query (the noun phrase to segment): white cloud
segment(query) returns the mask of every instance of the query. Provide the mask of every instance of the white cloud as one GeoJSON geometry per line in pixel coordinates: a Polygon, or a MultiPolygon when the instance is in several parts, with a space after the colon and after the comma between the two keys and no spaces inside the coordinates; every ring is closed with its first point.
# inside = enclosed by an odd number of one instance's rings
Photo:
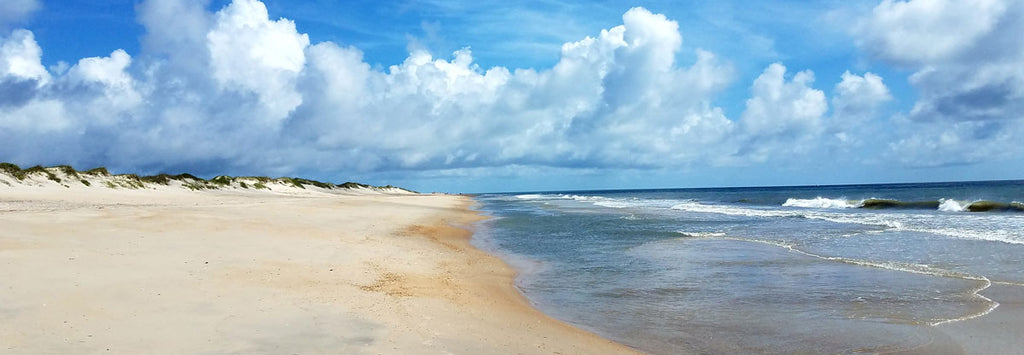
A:
{"type": "Polygon", "coordinates": [[[11,32],[10,36],[4,37],[0,37],[0,79],[7,77],[12,77],[18,79],[23,79],[36,80],[42,82],[48,80],[49,74],[40,62],[42,54],[42,50],[35,41],[33,33],[27,30],[19,29],[11,32]]]}
{"type": "Polygon", "coordinates": [[[137,109],[143,101],[142,95],[137,91],[135,81],[126,71],[131,63],[131,57],[123,50],[119,49],[114,51],[107,57],[97,57],[83,58],[75,65],[61,78],[65,89],[95,91],[81,109],[78,114],[111,124],[116,124],[131,111],[137,109]]]}
{"type": "MultiPolygon", "coordinates": [[[[753,83],[746,109],[738,121],[731,120],[713,101],[736,78],[733,66],[710,51],[697,49],[688,64],[677,61],[684,41],[676,22],[638,7],[622,15],[623,24],[562,46],[557,63],[549,69],[480,68],[470,48],[459,49],[444,59],[417,49],[402,62],[383,69],[367,64],[360,49],[326,42],[312,44],[290,19],[271,20],[264,4],[254,0],[237,0],[215,13],[207,12],[199,1],[151,0],[138,4],[139,21],[146,29],[142,52],[133,56],[120,49],[105,57],[86,58],[48,73],[40,63],[41,51],[28,30],[17,30],[4,39],[1,60],[0,74],[36,85],[36,90],[0,106],[0,137],[20,147],[3,155],[37,163],[73,163],[172,172],[187,170],[197,172],[281,174],[304,172],[381,172],[407,170],[455,173],[509,167],[556,169],[597,169],[683,167],[794,159],[813,153],[828,128],[828,101],[823,91],[813,88],[814,73],[804,70],[789,76],[783,64],[770,64],[753,83]]],[[[833,121],[866,121],[890,95],[880,77],[870,73],[859,76],[847,73],[835,89],[833,121]]],[[[0,80],[0,90],[18,90],[14,83],[0,80]]]]}
{"type": "Polygon", "coordinates": [[[252,92],[257,94],[266,112],[265,120],[271,122],[282,120],[302,102],[302,97],[294,91],[295,81],[305,65],[305,49],[309,44],[308,35],[297,33],[294,22],[286,19],[272,21],[268,19],[268,13],[264,4],[255,0],[236,0],[217,13],[215,27],[206,35],[211,56],[212,75],[223,88],[252,92]]]}
{"type": "Polygon", "coordinates": [[[0,31],[4,30],[9,25],[23,21],[34,12],[40,8],[40,4],[38,0],[5,0],[0,3],[0,31]]]}
{"type": "MultiPolygon", "coordinates": [[[[4,117],[0,121],[0,125],[6,132],[28,134],[32,136],[57,132],[67,129],[72,124],[67,118],[68,114],[63,103],[57,100],[35,100],[26,104],[6,110],[0,109],[0,117],[4,117]]],[[[14,143],[19,135],[23,140],[25,135],[12,134],[6,137],[5,149],[8,154],[20,149],[14,143]]]]}
{"type": "Polygon", "coordinates": [[[873,9],[873,14],[858,25],[856,31],[862,36],[861,43],[866,49],[883,58],[899,62],[917,64],[950,58],[974,47],[980,39],[993,30],[1007,10],[1008,2],[1003,0],[913,0],[909,1],[885,0],[873,9]]]}
{"type": "Polygon", "coordinates": [[[905,130],[914,130],[913,134],[906,135],[890,145],[889,158],[913,167],[934,167],[954,165],[963,165],[1018,157],[1024,152],[1020,146],[1020,137],[1024,135],[1024,125],[1001,122],[987,122],[970,121],[966,122],[956,122],[946,125],[922,125],[909,122],[900,122],[905,130]]]}
{"type": "Polygon", "coordinates": [[[869,72],[860,77],[847,71],[841,77],[842,81],[835,86],[834,93],[832,100],[834,126],[842,128],[851,128],[873,118],[880,105],[893,99],[891,95],[880,76],[869,72]]]}
{"type": "MultiPolygon", "coordinates": [[[[840,82],[835,85],[831,101],[833,110],[831,117],[826,125],[826,130],[828,142],[827,146],[845,151],[852,151],[863,148],[864,143],[877,141],[881,137],[885,136],[883,126],[887,123],[875,121],[883,104],[894,99],[880,76],[869,72],[860,77],[847,71],[842,74],[840,82]]],[[[865,154],[864,150],[859,153],[865,154]]]]}
{"type": "Polygon", "coordinates": [[[314,45],[307,52],[310,62],[303,84],[304,101],[289,128],[306,135],[322,149],[361,153],[360,168],[400,169],[449,168],[511,164],[568,165],[594,165],[615,164],[639,166],[685,162],[710,155],[710,148],[729,133],[732,123],[708,101],[733,76],[730,66],[720,64],[712,53],[699,50],[697,62],[689,67],[677,68],[673,59],[682,42],[675,23],[638,7],[624,14],[624,25],[600,32],[600,36],[564,44],[560,61],[551,70],[509,70],[500,66],[485,70],[474,64],[470,49],[456,50],[451,60],[436,59],[427,52],[415,51],[401,64],[389,67],[387,73],[371,70],[358,50],[325,43],[314,45]],[[367,154],[381,155],[370,159],[367,154]]]}
{"type": "Polygon", "coordinates": [[[204,8],[206,1],[174,0],[150,0],[139,3],[136,7],[138,22],[145,27],[146,31],[141,41],[145,52],[149,55],[165,58],[164,64],[172,67],[173,72],[179,77],[198,75],[207,76],[210,54],[207,44],[207,35],[213,21],[213,14],[208,13],[204,8]]]}
{"type": "Polygon", "coordinates": [[[742,116],[745,129],[751,134],[757,136],[790,136],[817,132],[821,127],[821,119],[828,108],[824,93],[811,87],[814,81],[814,73],[808,70],[797,72],[788,82],[785,77],[787,69],[781,63],[773,63],[754,81],[752,88],[753,97],[746,101],[746,109],[742,116]]]}
{"type": "MultiPolygon", "coordinates": [[[[878,5],[856,30],[860,46],[877,58],[913,69],[908,82],[918,90],[918,99],[906,116],[898,142],[891,146],[893,157],[912,157],[929,165],[960,164],[980,161],[974,157],[979,147],[990,144],[997,130],[1014,134],[1021,132],[1024,122],[1024,45],[1019,34],[1024,32],[1024,3],[1012,0],[991,0],[957,1],[932,0],[892,1],[887,0],[878,5]]],[[[1004,154],[989,154],[993,158],[1004,154]]],[[[1005,151],[1016,152],[1016,147],[1005,151]]]]}
{"type": "Polygon", "coordinates": [[[130,87],[133,80],[125,71],[125,70],[131,62],[131,57],[123,50],[119,49],[112,52],[110,56],[105,58],[97,57],[84,58],[79,61],[77,65],[71,68],[68,73],[69,79],[80,82],[93,82],[102,84],[110,87],[123,88],[130,87]]]}

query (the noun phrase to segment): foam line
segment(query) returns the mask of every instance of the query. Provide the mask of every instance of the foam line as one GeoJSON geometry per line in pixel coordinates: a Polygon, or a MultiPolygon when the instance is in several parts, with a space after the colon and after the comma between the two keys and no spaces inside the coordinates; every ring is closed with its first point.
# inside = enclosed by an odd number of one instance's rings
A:
{"type": "Polygon", "coordinates": [[[984,316],[990,313],[998,307],[999,303],[979,293],[992,286],[993,282],[986,277],[948,270],[933,268],[927,265],[904,263],[882,263],[856,259],[826,256],[807,252],[796,248],[791,245],[775,241],[747,238],[733,237],[703,233],[699,234],[694,234],[678,232],[691,237],[685,239],[714,239],[758,243],[783,248],[795,253],[823,260],[875,268],[941,277],[968,280],[980,282],[981,286],[974,289],[971,294],[972,297],[980,299],[990,305],[984,311],[955,318],[946,319],[927,323],[931,326],[935,326],[972,319],[984,316]]]}

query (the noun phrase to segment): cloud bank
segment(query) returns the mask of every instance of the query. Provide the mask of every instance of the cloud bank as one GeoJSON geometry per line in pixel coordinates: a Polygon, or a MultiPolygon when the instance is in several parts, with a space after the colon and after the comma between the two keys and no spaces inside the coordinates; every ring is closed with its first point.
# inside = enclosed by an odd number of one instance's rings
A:
{"type": "Polygon", "coordinates": [[[886,0],[873,9],[871,15],[864,19],[856,31],[860,38],[859,45],[873,57],[913,70],[908,82],[918,91],[919,97],[911,110],[897,122],[905,132],[891,146],[891,153],[905,164],[920,166],[935,166],[965,164],[1000,158],[1020,157],[1023,153],[1020,142],[1024,129],[1024,41],[1020,41],[1020,33],[1024,33],[1024,2],[1008,0],[974,0],[968,1],[932,0],[895,1],[886,0]]]}
{"type": "MultiPolygon", "coordinates": [[[[138,20],[145,28],[140,55],[113,48],[108,56],[88,58],[47,69],[41,64],[42,50],[29,30],[16,29],[0,37],[0,129],[0,156],[10,161],[120,167],[148,173],[186,169],[198,173],[227,172],[273,174],[402,171],[432,175],[518,167],[561,169],[644,169],[762,164],[825,158],[831,153],[856,151],[880,127],[879,109],[893,98],[880,75],[844,73],[829,95],[814,86],[815,74],[808,70],[790,72],[783,63],[771,63],[750,85],[750,96],[740,117],[728,118],[714,100],[729,86],[738,85],[732,64],[709,51],[697,49],[691,62],[678,62],[684,39],[676,22],[642,8],[632,8],[622,16],[622,24],[562,46],[557,64],[548,69],[480,68],[468,46],[443,59],[416,49],[401,63],[378,69],[367,63],[360,49],[331,42],[314,43],[290,19],[271,19],[264,4],[255,0],[237,0],[211,14],[200,2],[181,0],[149,0],[137,5],[138,20]]],[[[943,164],[979,158],[933,148],[951,140],[951,147],[982,140],[1008,141],[1021,137],[1020,96],[1024,91],[1024,47],[1008,29],[1020,29],[1021,5],[987,0],[963,9],[953,2],[915,0],[910,2],[883,1],[855,30],[860,48],[876,58],[914,69],[911,82],[922,94],[912,110],[894,121],[908,133],[890,140],[890,155],[909,164],[943,164]],[[951,33],[935,32],[957,22],[967,10],[972,11],[967,30],[951,33]],[[922,49],[907,48],[930,41],[938,45],[922,49]]]]}

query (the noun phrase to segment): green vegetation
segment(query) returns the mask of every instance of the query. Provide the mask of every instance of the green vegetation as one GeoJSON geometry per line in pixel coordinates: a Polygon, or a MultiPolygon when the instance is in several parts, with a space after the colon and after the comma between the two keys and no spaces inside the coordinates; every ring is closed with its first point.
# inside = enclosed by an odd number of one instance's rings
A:
{"type": "Polygon", "coordinates": [[[304,185],[312,185],[320,188],[327,189],[331,189],[335,188],[335,184],[326,183],[314,180],[305,179],[299,178],[292,178],[292,182],[298,182],[304,185]]]}
{"type": "Polygon", "coordinates": [[[257,189],[265,189],[269,190],[271,189],[262,182],[257,182],[259,183],[254,184],[254,188],[257,189]]]}
{"type": "MultiPolygon", "coordinates": [[[[23,176],[30,174],[41,174],[46,176],[48,180],[50,180],[59,183],[61,182],[61,179],[51,172],[47,170],[41,166],[37,165],[27,169],[22,170],[23,176]]],[[[23,181],[24,176],[18,179],[23,181]]]]}
{"type": "Polygon", "coordinates": [[[226,186],[230,185],[233,180],[234,179],[228,176],[221,175],[221,176],[214,177],[213,179],[209,180],[209,182],[222,186],[226,186]]]}
{"type": "Polygon", "coordinates": [[[125,174],[121,175],[126,181],[122,182],[121,185],[128,188],[137,189],[144,188],[144,184],[142,180],[138,175],[134,174],[125,174]]]}
{"type": "Polygon", "coordinates": [[[80,181],[83,185],[87,186],[91,186],[91,184],[88,180],[82,179],[80,179],[80,181]]]}
{"type": "Polygon", "coordinates": [[[170,181],[173,177],[167,174],[160,174],[152,176],[144,176],[139,179],[144,182],[165,185],[169,185],[170,181]]]}
{"type": "Polygon", "coordinates": [[[341,188],[349,189],[362,188],[372,188],[372,186],[364,184],[352,182],[347,182],[345,183],[340,185],[341,188]]]}
{"type": "Polygon", "coordinates": [[[198,180],[204,180],[193,175],[186,173],[181,173],[183,174],[174,175],[172,178],[175,180],[183,181],[187,179],[198,180]]]}
{"type": "Polygon", "coordinates": [[[183,186],[190,189],[191,190],[195,191],[207,189],[211,188],[211,186],[207,185],[205,181],[197,181],[193,182],[187,182],[183,184],[183,186]]]}
{"type": "Polygon", "coordinates": [[[239,183],[240,187],[244,189],[248,189],[248,188],[247,184],[243,181],[240,181],[239,183]]]}
{"type": "Polygon", "coordinates": [[[285,177],[281,177],[283,178],[279,178],[279,180],[285,183],[291,184],[293,186],[298,188],[305,189],[304,185],[301,182],[291,178],[285,177]]]}
{"type": "Polygon", "coordinates": [[[14,164],[8,163],[0,163],[0,171],[3,171],[20,180],[24,180],[25,174],[20,167],[14,164]]]}
{"type": "Polygon", "coordinates": [[[56,168],[57,168],[67,176],[69,177],[78,178],[79,176],[78,171],[75,170],[75,169],[68,165],[60,165],[55,167],[56,168]]]}
{"type": "Polygon", "coordinates": [[[103,176],[109,176],[110,174],[106,168],[104,167],[99,167],[88,170],[84,173],[90,175],[103,176]]]}

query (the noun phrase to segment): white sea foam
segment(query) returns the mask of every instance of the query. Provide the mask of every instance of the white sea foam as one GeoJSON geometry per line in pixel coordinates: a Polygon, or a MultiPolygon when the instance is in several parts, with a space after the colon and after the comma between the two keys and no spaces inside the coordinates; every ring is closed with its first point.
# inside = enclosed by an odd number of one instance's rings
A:
{"type": "Polygon", "coordinates": [[[518,195],[514,196],[518,199],[523,200],[543,200],[555,198],[551,195],[535,194],[523,194],[522,195],[518,195]]]}
{"type": "Polygon", "coordinates": [[[710,213],[737,216],[767,218],[799,217],[841,223],[881,226],[892,230],[930,233],[962,239],[984,240],[1002,242],[1012,244],[1024,244],[1024,222],[1020,219],[1009,219],[1004,216],[969,214],[965,213],[951,216],[897,212],[893,213],[870,211],[849,212],[845,211],[788,210],[751,208],[731,205],[723,205],[705,204],[693,201],[673,205],[671,209],[687,212],[710,213]]]}
{"type": "Polygon", "coordinates": [[[727,233],[721,232],[700,232],[680,231],[676,232],[688,236],[692,238],[703,238],[708,239],[712,238],[725,237],[727,233]]]}
{"type": "Polygon", "coordinates": [[[949,199],[940,199],[940,204],[938,208],[939,211],[948,212],[961,212],[965,211],[965,206],[955,200],[949,199]]]}
{"type": "MultiPolygon", "coordinates": [[[[520,201],[573,201],[593,206],[618,209],[630,208],[659,210],[664,209],[695,213],[704,213],[759,218],[805,218],[840,223],[880,226],[890,230],[929,233],[964,239],[994,241],[1012,244],[1024,244],[1024,218],[1008,218],[1004,215],[959,213],[955,215],[927,213],[910,213],[905,210],[881,211],[871,210],[852,210],[849,206],[855,206],[860,203],[839,199],[818,198],[814,199],[788,199],[787,205],[802,204],[815,207],[784,209],[779,208],[705,203],[693,200],[618,198],[564,194],[526,194],[514,196],[520,201]]],[[[938,211],[964,211],[966,203],[949,199],[942,199],[938,211]]]]}
{"type": "Polygon", "coordinates": [[[753,217],[800,217],[804,215],[798,212],[780,210],[760,209],[723,205],[706,204],[695,201],[688,201],[676,204],[670,207],[673,210],[677,210],[689,212],[707,213],[711,213],[727,215],[753,217]]]}
{"type": "Polygon", "coordinates": [[[789,207],[812,208],[824,209],[847,208],[856,208],[861,206],[861,202],[854,202],[844,199],[834,199],[824,198],[819,196],[813,199],[805,199],[789,198],[782,206],[789,207]]]}

